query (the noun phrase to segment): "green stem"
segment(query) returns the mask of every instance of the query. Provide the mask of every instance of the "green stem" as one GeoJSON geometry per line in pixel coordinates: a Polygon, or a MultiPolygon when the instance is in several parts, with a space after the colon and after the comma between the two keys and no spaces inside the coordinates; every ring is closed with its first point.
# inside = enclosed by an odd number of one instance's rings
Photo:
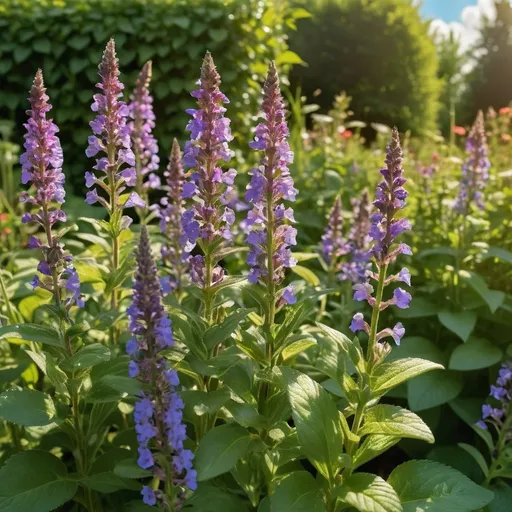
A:
{"type": "Polygon", "coordinates": [[[16,316],[13,309],[9,299],[8,295],[2,275],[1,270],[0,273],[0,289],[7,311],[7,315],[11,324],[15,324],[16,322],[16,316]]]}
{"type": "Polygon", "coordinates": [[[508,409],[505,413],[505,421],[499,433],[498,441],[496,445],[496,450],[497,456],[493,459],[486,479],[484,485],[488,487],[493,479],[496,477],[495,474],[499,469],[501,465],[501,459],[506,442],[512,428],[512,405],[509,404],[508,409]]]}
{"type": "Polygon", "coordinates": [[[374,361],[375,355],[376,336],[377,334],[380,311],[380,307],[382,300],[387,270],[387,264],[379,265],[379,277],[376,295],[376,302],[373,308],[371,321],[367,357],[370,368],[374,361]]]}

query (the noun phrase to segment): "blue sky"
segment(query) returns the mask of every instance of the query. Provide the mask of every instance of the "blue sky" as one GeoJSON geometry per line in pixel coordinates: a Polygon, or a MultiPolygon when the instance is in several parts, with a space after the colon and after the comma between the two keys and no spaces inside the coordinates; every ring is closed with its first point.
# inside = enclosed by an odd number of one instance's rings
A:
{"type": "Polygon", "coordinates": [[[459,21],[460,19],[463,8],[467,6],[477,4],[476,0],[423,0],[423,5],[421,10],[424,16],[431,18],[439,18],[447,22],[455,21],[459,21]]]}

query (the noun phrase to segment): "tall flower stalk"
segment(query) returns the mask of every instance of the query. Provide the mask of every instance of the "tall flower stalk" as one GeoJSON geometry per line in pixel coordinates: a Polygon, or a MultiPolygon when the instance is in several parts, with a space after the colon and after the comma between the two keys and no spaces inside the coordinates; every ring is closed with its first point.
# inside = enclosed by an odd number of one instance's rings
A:
{"type": "Polygon", "coordinates": [[[28,192],[22,192],[20,202],[32,206],[31,211],[23,214],[22,223],[32,222],[40,225],[45,235],[45,239],[35,236],[30,236],[28,248],[41,250],[42,258],[37,268],[39,274],[35,276],[31,283],[34,288],[39,287],[52,293],[56,304],[68,310],[74,303],[82,308],[83,302],[80,296],[80,284],[78,275],[72,264],[73,259],[71,255],[65,255],[64,248],[57,233],[52,230],[56,222],[66,222],[66,214],[59,206],[65,202],[64,177],[62,170],[63,156],[59,138],[55,135],[60,131],[54,121],[46,117],[52,107],[48,102],[49,98],[44,87],[43,74],[38,69],[31,88],[29,100],[31,107],[27,112],[29,118],[25,125],[26,130],[24,147],[26,151],[21,156],[22,174],[21,179],[23,184],[31,183],[32,187],[28,192]]]}
{"type": "Polygon", "coordinates": [[[483,113],[479,111],[466,140],[466,148],[467,158],[462,168],[462,173],[459,194],[454,207],[459,214],[468,214],[472,204],[481,209],[485,208],[483,192],[485,190],[489,176],[489,171],[491,164],[488,157],[488,149],[485,131],[485,125],[483,113]]]}
{"type": "MultiPolygon", "coordinates": [[[[152,132],[155,126],[155,117],[152,104],[153,99],[149,91],[152,74],[152,62],[148,61],[143,67],[137,79],[134,90],[130,98],[129,113],[131,120],[128,124],[135,159],[136,181],[136,193],[148,204],[148,189],[158,189],[161,184],[160,178],[155,172],[159,169],[158,144],[152,132]]],[[[145,214],[145,209],[138,209],[139,216],[144,220],[145,214]]]]}
{"type": "Polygon", "coordinates": [[[142,226],[137,255],[137,268],[134,281],[132,303],[128,309],[132,337],[125,348],[132,359],[129,365],[130,377],[139,379],[143,387],[137,398],[134,410],[135,429],[139,446],[138,465],[143,469],[150,470],[154,476],[152,484],[144,486],[141,492],[144,503],[151,506],[156,505],[165,510],[176,511],[181,509],[185,496],[185,488],[196,490],[196,472],[192,467],[193,453],[184,447],[186,436],[186,428],[183,422],[183,402],[178,392],[179,380],[177,372],[170,368],[162,352],[174,344],[171,322],[163,306],[161,289],[146,227],[142,226]]]}
{"type": "MultiPolygon", "coordinates": [[[[90,125],[94,133],[88,140],[87,157],[96,157],[95,170],[100,172],[99,177],[90,172],[85,172],[86,186],[90,189],[85,200],[90,204],[98,202],[105,207],[109,215],[109,233],[112,240],[111,269],[114,274],[119,269],[120,261],[120,245],[119,238],[122,231],[128,228],[132,221],[130,217],[123,215],[123,209],[132,207],[145,208],[145,203],[136,192],[126,193],[128,187],[136,186],[137,176],[135,166],[135,156],[131,147],[130,130],[127,124],[129,109],[124,101],[120,100],[124,86],[119,80],[120,73],[113,38],[107,44],[98,70],[102,81],[95,86],[102,92],[94,95],[94,101],[91,108],[97,115],[90,125]]],[[[113,289],[111,295],[111,307],[114,312],[118,310],[118,289],[113,289]]],[[[116,337],[113,332],[114,342],[116,337]]]]}
{"type": "Polygon", "coordinates": [[[185,180],[182,163],[182,155],[178,141],[174,139],[167,169],[164,175],[166,180],[167,190],[166,196],[162,198],[157,213],[160,218],[160,229],[166,238],[161,250],[162,258],[171,273],[170,279],[165,281],[168,285],[179,297],[183,284],[183,280],[188,270],[188,262],[190,255],[183,247],[180,242],[183,235],[181,220],[184,210],[182,197],[184,180],[185,180]]]}
{"type": "Polygon", "coordinates": [[[229,102],[227,98],[220,90],[220,76],[208,51],[202,64],[198,90],[191,92],[192,96],[197,99],[198,108],[186,110],[193,117],[187,126],[191,138],[185,145],[183,163],[189,170],[188,179],[183,186],[182,198],[195,198],[194,206],[184,211],[182,217],[183,234],[180,241],[186,252],[190,253],[197,244],[203,253],[190,257],[190,276],[192,281],[202,288],[204,296],[204,317],[210,324],[213,320],[213,299],[215,292],[214,286],[220,283],[224,278],[224,270],[218,265],[214,251],[220,249],[223,244],[232,240],[231,227],[236,217],[232,209],[223,205],[223,201],[229,198],[236,174],[234,168],[224,172],[220,166],[222,161],[227,162],[233,157],[228,145],[232,138],[230,127],[230,120],[223,116],[226,110],[223,105],[229,102]]]}
{"type": "Polygon", "coordinates": [[[265,314],[265,328],[267,335],[267,356],[272,362],[272,329],[277,309],[286,304],[296,303],[293,287],[289,286],[284,288],[280,286],[285,276],[285,270],[297,264],[290,248],[296,244],[296,229],[289,224],[295,222],[292,208],[286,208],[283,201],[294,201],[297,193],[287,165],[293,162],[293,154],[287,141],[289,133],[285,118],[284,103],[281,95],[277,70],[273,61],[269,67],[263,90],[261,113],[263,120],[256,128],[254,141],[249,144],[251,148],[264,152],[259,166],[251,171],[251,179],[244,199],[254,205],[247,215],[247,225],[250,229],[247,239],[251,249],[246,261],[250,265],[249,282],[259,283],[266,288],[268,308],[265,314]]]}
{"type": "MultiPolygon", "coordinates": [[[[403,187],[406,181],[402,174],[402,153],[398,132],[395,127],[392,132],[392,138],[387,148],[386,165],[380,172],[384,179],[376,188],[376,199],[373,203],[377,210],[370,218],[371,223],[369,234],[373,241],[372,255],[377,272],[368,272],[368,278],[364,283],[360,283],[353,286],[355,293],[353,298],[357,301],[367,301],[373,310],[370,325],[365,321],[362,313],[356,313],[353,318],[350,327],[353,332],[364,330],[369,336],[367,359],[371,367],[390,349],[388,345],[378,343],[390,336],[398,345],[406,330],[399,321],[393,328],[385,328],[379,331],[379,320],[380,312],[393,304],[402,309],[408,307],[412,296],[400,287],[395,288],[391,298],[384,300],[385,289],[393,282],[400,281],[410,285],[411,274],[405,267],[397,274],[387,276],[388,266],[393,263],[400,254],[412,255],[410,247],[403,243],[396,244],[396,238],[402,233],[411,229],[410,222],[405,218],[396,218],[397,213],[405,207],[405,200],[408,194],[403,187]],[[374,288],[370,281],[375,281],[377,288],[374,296],[374,288]]],[[[355,427],[360,419],[356,417],[355,427]]]]}
{"type": "Polygon", "coordinates": [[[321,252],[323,259],[327,266],[331,282],[336,272],[338,271],[341,263],[339,259],[349,251],[349,247],[343,235],[343,222],[341,197],[339,194],[336,198],[328,216],[328,222],[321,240],[321,252]]]}

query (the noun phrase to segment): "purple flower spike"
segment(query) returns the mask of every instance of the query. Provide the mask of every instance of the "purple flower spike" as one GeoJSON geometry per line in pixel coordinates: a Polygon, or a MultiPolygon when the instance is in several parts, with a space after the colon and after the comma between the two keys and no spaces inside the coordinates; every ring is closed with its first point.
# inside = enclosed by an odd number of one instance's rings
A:
{"type": "Polygon", "coordinates": [[[248,280],[254,283],[259,282],[271,289],[280,284],[284,278],[286,269],[296,265],[296,260],[292,255],[290,248],[296,244],[296,230],[288,223],[293,222],[293,211],[284,207],[283,201],[294,201],[297,193],[287,165],[293,161],[293,154],[287,141],[289,133],[285,118],[284,105],[280,90],[277,70],[273,61],[269,67],[268,73],[263,88],[262,114],[263,120],[256,128],[254,142],[250,143],[250,147],[264,152],[259,166],[251,171],[251,180],[247,188],[245,199],[253,204],[253,208],[248,214],[246,224],[250,230],[247,239],[251,249],[246,261],[251,267],[248,280]]]}
{"type": "MultiPolygon", "coordinates": [[[[225,95],[219,90],[220,76],[208,51],[203,61],[199,83],[200,88],[191,94],[197,100],[198,108],[186,111],[193,117],[186,128],[192,136],[185,146],[183,161],[184,167],[191,169],[189,180],[182,185],[182,198],[192,197],[196,200],[192,208],[183,212],[182,221],[183,232],[181,242],[186,252],[190,253],[198,241],[203,249],[214,243],[221,241],[228,241],[232,239],[231,227],[234,221],[234,212],[229,208],[221,206],[232,193],[234,177],[237,173],[232,169],[224,172],[221,167],[222,162],[228,162],[233,154],[227,145],[232,139],[229,119],[223,116],[226,110],[223,105],[229,102],[225,95]]],[[[219,277],[223,275],[219,266],[204,275],[219,277]]],[[[196,273],[191,273],[192,281],[200,285],[195,279],[196,273]]],[[[212,287],[212,282],[205,283],[204,287],[212,287]]]]}
{"type": "MultiPolygon", "coordinates": [[[[491,385],[489,396],[500,402],[500,407],[493,407],[488,404],[483,404],[482,409],[482,419],[477,424],[486,431],[488,428],[487,423],[492,423],[500,433],[500,437],[505,436],[504,440],[509,440],[510,436],[510,432],[505,431],[507,424],[507,416],[510,412],[510,403],[512,399],[512,361],[508,361],[503,364],[499,371],[499,375],[496,383],[497,386],[491,385]]],[[[506,442],[505,449],[509,449],[506,442]]],[[[502,454],[498,453],[498,457],[502,454]]]]}
{"type": "Polygon", "coordinates": [[[466,151],[468,155],[466,162],[463,164],[459,195],[455,203],[454,208],[459,214],[465,214],[469,212],[472,203],[478,208],[482,210],[485,206],[483,200],[483,192],[486,187],[489,176],[489,172],[491,165],[488,156],[488,150],[485,132],[485,126],[483,112],[479,111],[475,121],[469,133],[466,143],[466,151]]]}
{"type": "Polygon", "coordinates": [[[159,168],[158,143],[152,132],[155,126],[155,117],[152,104],[153,99],[149,92],[149,87],[152,75],[152,62],[148,61],[143,67],[137,79],[135,88],[130,98],[129,115],[132,120],[127,125],[129,130],[135,157],[136,177],[136,188],[139,195],[146,198],[148,189],[158,189],[161,184],[160,179],[155,172],[159,168]]]}
{"type": "Polygon", "coordinates": [[[323,258],[329,267],[335,270],[337,267],[339,257],[345,254],[349,251],[349,247],[344,238],[342,229],[343,225],[341,196],[338,195],[336,198],[328,217],[328,223],[323,236],[322,237],[321,250],[323,258]]]}
{"type": "MultiPolygon", "coordinates": [[[[139,394],[134,410],[135,429],[139,446],[139,454],[138,463],[141,468],[150,470],[156,475],[165,474],[165,468],[158,464],[159,457],[172,461],[172,475],[166,475],[178,486],[187,486],[193,491],[196,487],[196,473],[192,465],[193,453],[183,446],[186,439],[186,430],[183,420],[183,402],[178,392],[179,381],[178,374],[170,368],[161,352],[174,344],[171,323],[163,306],[161,289],[146,227],[142,226],[137,255],[137,268],[134,281],[132,303],[127,311],[130,320],[129,327],[133,337],[127,344],[127,352],[132,358],[129,369],[130,375],[141,381],[143,388],[139,394]]],[[[166,499],[164,493],[144,487],[142,493],[144,503],[151,505],[166,499]]]]}
{"type": "MultiPolygon", "coordinates": [[[[86,187],[93,189],[87,193],[86,201],[90,204],[98,201],[107,209],[110,215],[126,207],[134,206],[143,207],[143,200],[138,200],[123,204],[119,204],[119,197],[128,187],[136,184],[135,156],[132,150],[132,145],[130,135],[131,131],[127,123],[130,110],[124,101],[120,100],[124,86],[119,80],[119,69],[114,40],[110,39],[106,47],[99,68],[101,82],[95,85],[101,92],[94,95],[94,101],[91,107],[92,111],[97,113],[97,117],[89,123],[94,134],[88,138],[89,144],[85,154],[89,157],[96,157],[95,170],[100,172],[96,175],[86,172],[86,187]],[[98,191],[104,191],[108,196],[108,200],[102,197],[98,191]]],[[[127,227],[126,221],[120,226],[127,227]]]]}
{"type": "Polygon", "coordinates": [[[80,284],[78,276],[72,264],[72,256],[66,256],[58,235],[51,231],[57,221],[66,222],[66,214],[58,205],[63,204],[65,200],[64,182],[65,177],[62,171],[63,155],[59,139],[56,135],[59,130],[56,124],[46,117],[52,106],[48,103],[49,97],[46,93],[42,72],[38,69],[31,88],[29,99],[31,109],[27,111],[29,118],[25,125],[26,130],[24,147],[26,151],[19,157],[22,168],[22,184],[31,183],[31,190],[22,192],[20,202],[33,206],[34,212],[23,214],[22,223],[35,222],[44,230],[46,237],[46,244],[37,236],[30,236],[28,248],[41,250],[42,258],[38,266],[41,277],[36,275],[31,282],[34,288],[40,287],[54,294],[56,302],[68,308],[75,304],[82,308],[83,304],[80,294],[80,284]]]}

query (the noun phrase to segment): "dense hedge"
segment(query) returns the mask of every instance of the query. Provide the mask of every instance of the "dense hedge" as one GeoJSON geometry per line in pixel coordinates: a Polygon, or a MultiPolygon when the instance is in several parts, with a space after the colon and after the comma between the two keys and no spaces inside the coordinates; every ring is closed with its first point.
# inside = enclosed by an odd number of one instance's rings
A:
{"type": "Polygon", "coordinates": [[[291,76],[292,83],[301,84],[304,93],[327,110],[331,105],[335,95],[344,89],[353,99],[351,106],[357,119],[398,125],[403,132],[410,129],[416,132],[434,128],[440,84],[436,76],[438,64],[435,45],[428,33],[428,25],[421,18],[417,7],[409,0],[323,0],[303,1],[314,16],[310,19],[300,20],[297,31],[291,34],[290,47],[308,63],[309,67],[295,66],[291,76]],[[314,92],[319,89],[322,93],[314,98],[314,92]]]}
{"type": "Polygon", "coordinates": [[[54,108],[53,115],[59,125],[67,162],[66,170],[76,176],[75,185],[81,186],[83,171],[89,163],[83,155],[89,133],[88,121],[93,118],[90,106],[97,78],[97,64],[107,41],[112,35],[116,41],[123,79],[129,91],[142,64],[153,59],[153,87],[158,135],[163,152],[168,152],[173,135],[183,139],[187,117],[183,110],[194,105],[189,93],[198,77],[202,57],[207,49],[211,51],[223,79],[223,88],[232,100],[229,110],[235,132],[244,129],[243,123],[251,119],[246,113],[255,113],[259,90],[259,81],[264,74],[269,59],[279,55],[281,67],[296,58],[287,51],[282,28],[288,14],[287,3],[281,0],[275,7],[273,0],[0,0],[0,118],[15,119],[17,128],[16,139],[20,140],[28,89],[37,68],[42,67],[54,108]]]}

